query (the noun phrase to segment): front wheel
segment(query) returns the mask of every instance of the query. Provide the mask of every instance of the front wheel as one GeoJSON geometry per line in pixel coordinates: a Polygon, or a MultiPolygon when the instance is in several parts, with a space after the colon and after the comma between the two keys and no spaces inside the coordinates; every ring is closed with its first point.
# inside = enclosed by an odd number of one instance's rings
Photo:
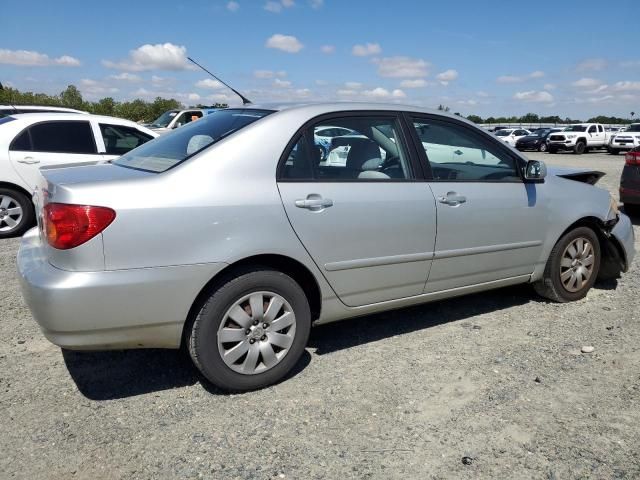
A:
{"type": "Polygon", "coordinates": [[[578,300],[584,297],[592,286],[597,277],[600,265],[601,255],[598,237],[593,230],[587,227],[578,227],[568,232],[556,243],[549,256],[542,278],[533,284],[537,293],[546,298],[561,303],[578,300]]]}
{"type": "Polygon", "coordinates": [[[577,142],[574,148],[574,152],[576,155],[580,155],[584,153],[586,149],[586,146],[584,142],[577,142]]]}
{"type": "Polygon", "coordinates": [[[542,142],[539,147],[538,150],[541,152],[546,152],[547,150],[547,144],[544,142],[542,142]]]}
{"type": "Polygon", "coordinates": [[[29,228],[34,224],[34,209],[32,204],[28,198],[22,193],[12,189],[0,188],[0,238],[4,238],[20,236],[29,228]]]}
{"type": "Polygon", "coordinates": [[[551,147],[549,147],[548,150],[549,153],[552,154],[556,154],[557,152],[557,148],[551,147]]]}
{"type": "Polygon", "coordinates": [[[611,148],[608,150],[611,155],[618,155],[619,151],[616,149],[611,149],[611,148]]]}
{"type": "Polygon", "coordinates": [[[230,391],[247,391],[265,387],[282,380],[298,361],[305,349],[310,332],[311,320],[309,304],[304,292],[297,282],[284,273],[268,269],[256,268],[228,279],[212,293],[201,309],[187,333],[187,345],[193,362],[207,379],[220,388],[230,391]]]}

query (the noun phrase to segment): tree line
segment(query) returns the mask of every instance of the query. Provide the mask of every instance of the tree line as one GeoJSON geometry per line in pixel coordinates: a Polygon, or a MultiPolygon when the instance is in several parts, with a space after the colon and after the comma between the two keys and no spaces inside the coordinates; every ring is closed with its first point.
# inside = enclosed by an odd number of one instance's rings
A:
{"type": "MultiPolygon", "coordinates": [[[[86,111],[94,114],[114,116],[135,121],[151,122],[167,110],[185,108],[177,99],[168,99],[157,97],[152,102],[139,99],[128,101],[117,101],[110,97],[103,98],[97,101],[90,101],[84,100],[80,91],[74,85],[70,85],[58,95],[51,95],[42,93],[22,92],[14,88],[8,87],[0,88],[0,104],[19,105],[41,105],[73,108],[86,111]]],[[[545,123],[561,124],[582,123],[580,119],[562,118],[558,116],[540,116],[534,113],[528,113],[522,116],[500,117],[491,116],[484,118],[477,115],[468,115],[466,119],[479,124],[497,124],[520,123],[526,124],[545,123]]],[[[601,115],[590,118],[586,122],[609,124],[626,124],[633,120],[635,112],[631,112],[631,118],[625,118],[601,115]]],[[[217,103],[211,106],[197,105],[193,107],[200,108],[210,107],[217,108],[224,108],[228,105],[217,103]]],[[[439,105],[438,110],[449,112],[449,106],[439,105]]],[[[454,113],[461,116],[459,112],[454,113]]]]}
{"type": "MultiPolygon", "coordinates": [[[[0,91],[0,105],[36,105],[66,107],[86,111],[93,114],[105,115],[128,119],[137,122],[150,122],[154,120],[167,110],[185,108],[180,102],[174,99],[168,99],[157,97],[152,101],[137,99],[130,101],[117,101],[110,97],[103,98],[97,101],[88,101],[83,98],[81,93],[75,85],[70,85],[58,95],[51,95],[42,93],[22,92],[17,89],[5,86],[0,91]]],[[[222,108],[228,106],[225,104],[217,104],[206,107],[222,108]]],[[[203,108],[205,105],[196,105],[195,108],[203,108]]]]}

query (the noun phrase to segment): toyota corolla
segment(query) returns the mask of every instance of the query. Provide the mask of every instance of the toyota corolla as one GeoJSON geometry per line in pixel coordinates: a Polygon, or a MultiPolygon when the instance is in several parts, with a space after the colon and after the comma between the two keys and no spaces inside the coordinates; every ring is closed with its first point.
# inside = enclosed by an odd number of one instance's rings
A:
{"type": "Polygon", "coordinates": [[[236,391],[255,389],[280,381],[299,360],[313,325],[520,283],[531,283],[539,294],[555,302],[583,299],[597,278],[616,276],[628,269],[635,252],[632,225],[606,191],[592,185],[601,175],[597,172],[547,169],[543,162],[532,160],[460,117],[418,108],[393,105],[339,103],[260,108],[251,106],[219,111],[137,148],[110,163],[41,170],[42,178],[34,196],[39,224],[23,237],[17,261],[24,297],[47,339],[64,348],[85,350],[185,346],[204,376],[219,387],[236,391]],[[347,152],[344,163],[323,163],[313,135],[325,126],[355,132],[330,147],[347,152]]]}

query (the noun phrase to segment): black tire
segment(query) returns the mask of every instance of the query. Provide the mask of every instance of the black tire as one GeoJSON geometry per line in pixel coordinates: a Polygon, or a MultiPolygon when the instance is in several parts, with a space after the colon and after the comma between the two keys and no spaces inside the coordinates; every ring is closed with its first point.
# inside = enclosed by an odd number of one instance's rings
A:
{"type": "Polygon", "coordinates": [[[620,150],[614,149],[608,149],[609,153],[609,154],[614,155],[618,155],[619,151],[620,150]]]}
{"type": "Polygon", "coordinates": [[[278,382],[284,378],[297,363],[304,351],[308,340],[311,324],[311,317],[309,303],[303,290],[297,282],[284,273],[263,267],[256,267],[241,271],[222,280],[204,303],[186,334],[186,344],[193,362],[203,375],[213,384],[224,390],[238,392],[259,389],[278,382]],[[263,372],[249,375],[234,371],[224,361],[218,347],[218,330],[228,310],[241,298],[252,292],[271,291],[281,296],[291,305],[296,319],[294,340],[285,356],[274,366],[263,372]]]}
{"type": "MultiPolygon", "coordinates": [[[[29,198],[21,192],[13,189],[5,188],[0,188],[0,197],[9,198],[19,205],[22,210],[22,215],[17,225],[13,227],[9,227],[8,223],[4,220],[0,220],[0,239],[21,236],[30,228],[35,224],[35,214],[33,205],[29,198]]],[[[0,217],[4,215],[0,210],[0,217]]]]}
{"type": "Polygon", "coordinates": [[[585,297],[589,290],[593,285],[598,276],[601,259],[601,251],[599,241],[595,232],[591,229],[587,227],[579,227],[570,231],[561,237],[552,250],[547,261],[542,278],[533,284],[536,291],[540,296],[556,302],[562,303],[579,300],[585,297]],[[575,292],[569,291],[563,284],[560,277],[560,273],[561,269],[560,265],[564,251],[572,242],[581,237],[590,241],[593,247],[594,255],[593,270],[590,277],[584,286],[575,292]]]}
{"type": "Polygon", "coordinates": [[[550,147],[548,149],[548,153],[552,154],[556,154],[558,150],[556,149],[558,148],[550,147]]]}
{"type": "Polygon", "coordinates": [[[541,152],[546,152],[547,150],[547,144],[544,142],[542,142],[538,148],[538,151],[541,152]]]}
{"type": "Polygon", "coordinates": [[[640,205],[638,204],[633,204],[625,203],[624,206],[624,211],[627,215],[632,216],[640,216],[640,205]]]}
{"type": "Polygon", "coordinates": [[[578,141],[575,146],[574,148],[574,152],[576,155],[580,155],[584,153],[586,150],[586,144],[582,141],[578,141]]]}

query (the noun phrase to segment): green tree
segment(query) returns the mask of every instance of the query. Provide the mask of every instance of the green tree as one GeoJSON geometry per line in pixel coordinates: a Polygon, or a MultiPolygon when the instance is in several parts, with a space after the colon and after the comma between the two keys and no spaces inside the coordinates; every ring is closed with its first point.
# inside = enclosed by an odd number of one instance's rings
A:
{"type": "Polygon", "coordinates": [[[64,91],[60,93],[60,100],[63,106],[73,108],[83,108],[83,99],[81,94],[79,90],[73,85],[69,85],[64,91]]]}
{"type": "Polygon", "coordinates": [[[476,115],[470,115],[466,117],[469,121],[470,121],[478,124],[483,123],[483,119],[480,116],[476,115]]]}
{"type": "Polygon", "coordinates": [[[107,97],[100,100],[92,105],[90,105],[88,109],[92,111],[92,113],[103,115],[112,116],[114,115],[116,104],[115,100],[111,97],[107,97]]]}

